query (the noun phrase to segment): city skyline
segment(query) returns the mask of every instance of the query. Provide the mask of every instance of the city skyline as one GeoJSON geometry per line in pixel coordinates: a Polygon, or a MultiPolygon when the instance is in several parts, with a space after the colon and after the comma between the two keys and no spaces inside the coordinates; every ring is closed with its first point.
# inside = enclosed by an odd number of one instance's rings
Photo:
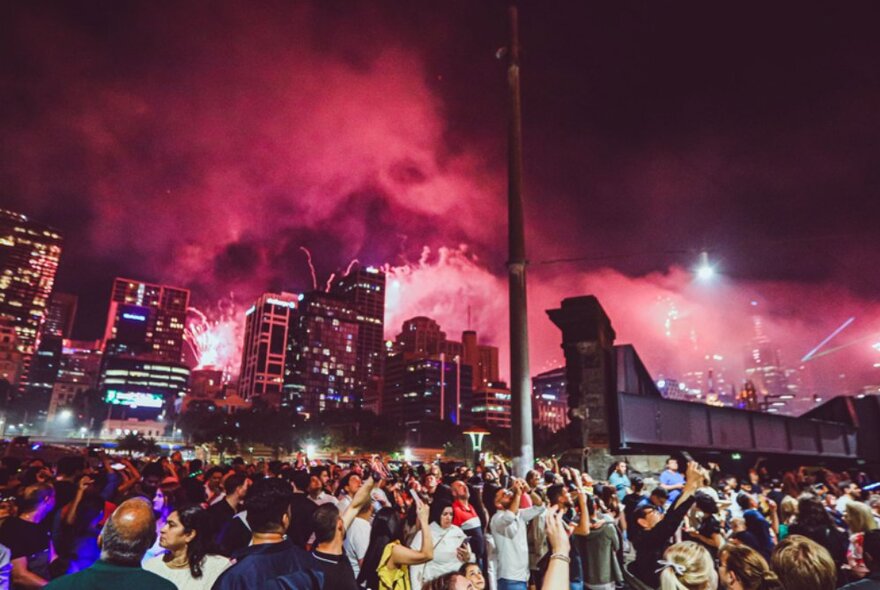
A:
{"type": "MultiPolygon", "coordinates": [[[[116,276],[185,287],[213,321],[218,300],[233,298],[232,316],[263,292],[304,291],[313,281],[302,247],[308,247],[320,284],[356,259],[390,269],[388,329],[415,315],[435,316],[452,334],[471,327],[501,348],[502,373],[506,372],[506,311],[504,307],[504,72],[494,53],[507,40],[502,4],[451,3],[425,11],[389,2],[362,2],[343,14],[316,3],[247,7],[223,6],[210,15],[194,7],[174,7],[160,15],[144,3],[113,11],[53,4],[15,7],[7,24],[14,47],[2,80],[18,97],[0,120],[5,129],[0,204],[58,228],[66,239],[56,289],[80,295],[77,338],[97,339],[96,321],[105,316],[107,287],[116,276]]],[[[750,9],[719,22],[699,7],[645,7],[639,15],[618,7],[561,4],[553,12],[527,2],[522,8],[524,123],[533,374],[560,362],[558,336],[543,313],[567,296],[595,292],[608,308],[622,341],[635,343],[652,374],[684,374],[708,355],[741,359],[748,340],[753,300],[758,302],[770,335],[791,367],[851,316],[857,319],[825,349],[851,346],[809,361],[825,390],[875,383],[880,355],[867,337],[880,332],[879,279],[867,269],[878,261],[874,237],[876,175],[868,138],[880,127],[873,112],[880,47],[868,25],[872,9],[811,11],[761,6],[761,19],[749,18],[750,9]],[[698,286],[689,271],[704,248],[718,268],[719,283],[698,286]]]]}

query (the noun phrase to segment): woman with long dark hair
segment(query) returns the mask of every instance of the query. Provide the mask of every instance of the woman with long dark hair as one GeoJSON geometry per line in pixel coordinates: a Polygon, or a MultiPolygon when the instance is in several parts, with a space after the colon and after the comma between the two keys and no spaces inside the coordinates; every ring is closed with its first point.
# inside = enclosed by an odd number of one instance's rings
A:
{"type": "Polygon", "coordinates": [[[358,578],[358,583],[365,586],[370,590],[410,590],[409,566],[426,563],[433,558],[433,542],[431,528],[428,523],[428,506],[418,501],[417,516],[422,538],[419,550],[411,549],[401,544],[403,533],[403,524],[397,512],[391,508],[383,508],[377,512],[373,519],[369,545],[358,578]]]}
{"type": "Polygon", "coordinates": [[[165,550],[165,554],[148,560],[143,564],[144,568],[174,583],[179,590],[210,590],[217,578],[230,564],[228,559],[221,556],[209,554],[209,531],[208,514],[200,505],[190,505],[179,508],[170,514],[160,532],[159,544],[165,550]]]}
{"type": "Polygon", "coordinates": [[[836,527],[832,518],[823,505],[821,500],[815,496],[807,495],[800,497],[798,501],[798,513],[795,523],[788,528],[790,535],[802,535],[814,541],[828,550],[838,568],[846,563],[846,554],[849,543],[848,535],[836,527]]]}

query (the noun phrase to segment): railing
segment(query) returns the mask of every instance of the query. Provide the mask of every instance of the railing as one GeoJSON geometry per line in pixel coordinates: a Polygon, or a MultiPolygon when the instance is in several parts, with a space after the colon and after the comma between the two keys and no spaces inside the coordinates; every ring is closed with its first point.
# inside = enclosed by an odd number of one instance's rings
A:
{"type": "Polygon", "coordinates": [[[618,450],[625,451],[630,449],[647,451],[674,448],[731,451],[752,451],[770,454],[783,454],[835,458],[854,458],[858,456],[857,431],[854,427],[841,423],[774,415],[629,393],[617,393],[619,435],[618,450]]]}

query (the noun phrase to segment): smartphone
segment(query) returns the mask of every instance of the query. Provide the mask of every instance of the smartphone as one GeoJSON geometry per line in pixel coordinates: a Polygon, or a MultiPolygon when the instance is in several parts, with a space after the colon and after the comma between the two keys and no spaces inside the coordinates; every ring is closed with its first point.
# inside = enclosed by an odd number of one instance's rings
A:
{"type": "Polygon", "coordinates": [[[121,463],[114,463],[110,465],[111,469],[118,470],[123,470],[125,469],[125,465],[121,463]]]}
{"type": "Polygon", "coordinates": [[[417,505],[422,502],[418,495],[416,491],[412,489],[408,489],[411,496],[416,504],[417,505]]]}
{"type": "Polygon", "coordinates": [[[688,451],[681,451],[681,454],[683,457],[688,463],[695,462],[695,461],[688,451]]]}

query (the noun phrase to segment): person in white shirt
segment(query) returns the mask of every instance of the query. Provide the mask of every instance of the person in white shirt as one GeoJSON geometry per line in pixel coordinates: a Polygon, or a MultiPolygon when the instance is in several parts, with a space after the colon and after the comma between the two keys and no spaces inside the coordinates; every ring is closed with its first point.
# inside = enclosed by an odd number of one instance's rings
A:
{"type": "Polygon", "coordinates": [[[166,550],[165,554],[146,560],[142,567],[168,580],[177,586],[178,590],[210,590],[217,579],[231,563],[226,557],[207,554],[210,530],[207,511],[198,505],[191,505],[172,512],[161,529],[159,541],[161,547],[166,550]]]}
{"type": "Polygon", "coordinates": [[[543,505],[520,510],[520,503],[526,484],[521,480],[515,480],[512,485],[512,489],[503,489],[496,492],[495,501],[497,510],[490,522],[490,531],[494,542],[498,567],[497,568],[498,590],[526,590],[529,574],[529,568],[526,526],[529,521],[544,513],[546,509],[543,505]]]}
{"type": "Polygon", "coordinates": [[[346,531],[344,543],[344,550],[351,564],[356,579],[360,572],[360,568],[369,545],[371,530],[371,523],[374,513],[372,501],[367,501],[352,522],[346,531]]]}
{"type": "Polygon", "coordinates": [[[338,501],[335,497],[324,490],[324,486],[320,476],[315,474],[311,474],[308,492],[309,499],[318,506],[325,504],[330,503],[338,507],[338,501]]]}
{"type": "Polygon", "coordinates": [[[854,482],[846,480],[838,484],[842,495],[837,499],[835,507],[838,513],[842,515],[846,514],[846,508],[849,503],[861,500],[861,488],[854,482]]]}
{"type": "MultiPolygon", "coordinates": [[[[459,571],[463,563],[474,561],[475,557],[470,550],[467,536],[461,528],[453,524],[453,508],[450,502],[442,500],[435,500],[430,507],[430,527],[433,540],[433,557],[431,561],[418,565],[410,566],[411,590],[420,590],[425,583],[446,574],[459,571]]],[[[421,530],[416,533],[410,546],[414,548],[421,546],[422,534],[421,530]]]]}
{"type": "Polygon", "coordinates": [[[349,473],[342,478],[339,483],[339,488],[340,492],[337,507],[342,515],[345,511],[351,503],[352,499],[362,484],[362,480],[360,476],[355,473],[349,473]]]}

